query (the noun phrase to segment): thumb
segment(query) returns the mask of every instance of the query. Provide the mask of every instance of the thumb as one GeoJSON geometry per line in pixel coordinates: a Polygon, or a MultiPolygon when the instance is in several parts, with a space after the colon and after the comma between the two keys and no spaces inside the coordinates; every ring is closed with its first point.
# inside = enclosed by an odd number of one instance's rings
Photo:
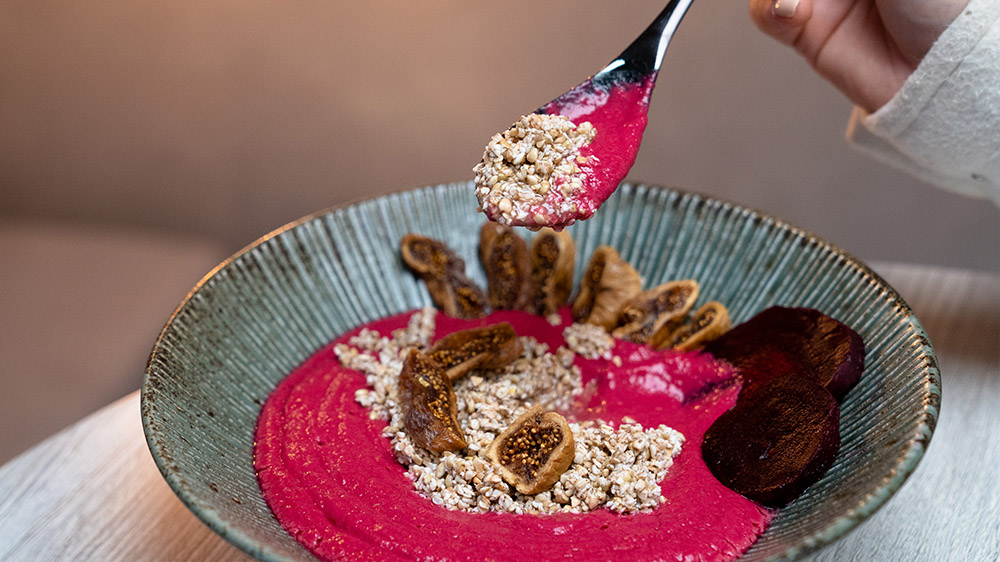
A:
{"type": "Polygon", "coordinates": [[[812,14],[812,0],[750,0],[749,9],[750,15],[755,24],[765,33],[783,43],[794,47],[798,44],[802,31],[812,14]]]}

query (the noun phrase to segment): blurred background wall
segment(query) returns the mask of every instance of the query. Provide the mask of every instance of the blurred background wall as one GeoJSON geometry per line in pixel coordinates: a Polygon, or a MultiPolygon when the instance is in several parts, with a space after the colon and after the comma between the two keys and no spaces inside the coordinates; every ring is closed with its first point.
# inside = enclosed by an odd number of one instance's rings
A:
{"type": "MultiPolygon", "coordinates": [[[[458,0],[368,1],[0,0],[0,259],[0,382],[43,380],[55,372],[89,381],[116,376],[97,399],[103,402],[140,385],[143,361],[159,328],[187,290],[218,261],[280,224],[330,205],[422,185],[468,179],[489,136],[607,64],[662,9],[663,0],[462,2],[458,0]],[[105,337],[73,346],[72,356],[57,340],[86,330],[105,337]],[[37,360],[40,351],[68,356],[58,367],[37,360]],[[54,295],[91,306],[64,306],[54,295]],[[86,364],[85,376],[66,367],[86,364]]],[[[630,179],[708,193],[768,212],[824,237],[865,260],[894,260],[1000,271],[1000,212],[995,205],[943,192],[854,152],[842,138],[851,105],[792,52],[759,33],[748,19],[745,1],[697,1],[666,54],[643,145],[630,179]]],[[[46,410],[27,426],[53,430],[89,410],[46,410]]],[[[33,405],[50,400],[58,380],[34,387],[33,405]]]]}

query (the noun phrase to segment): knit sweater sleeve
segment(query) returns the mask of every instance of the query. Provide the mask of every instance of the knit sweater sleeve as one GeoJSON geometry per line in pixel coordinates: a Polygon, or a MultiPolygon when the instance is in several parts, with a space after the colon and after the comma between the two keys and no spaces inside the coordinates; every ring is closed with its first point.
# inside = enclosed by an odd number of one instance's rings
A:
{"type": "Polygon", "coordinates": [[[854,147],[932,184],[964,194],[989,198],[1000,206],[1000,0],[971,0],[963,12],[942,34],[897,94],[884,106],[870,114],[859,108],[854,109],[847,132],[848,139],[854,147]]]}

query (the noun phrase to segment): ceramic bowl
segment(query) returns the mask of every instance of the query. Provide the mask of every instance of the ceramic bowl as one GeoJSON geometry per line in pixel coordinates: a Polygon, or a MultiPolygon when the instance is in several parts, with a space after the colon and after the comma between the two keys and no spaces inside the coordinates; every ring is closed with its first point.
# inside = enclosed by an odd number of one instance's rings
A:
{"type": "MultiPolygon", "coordinates": [[[[466,260],[471,278],[486,284],[475,253],[481,221],[470,183],[458,183],[407,191],[317,213],[272,232],[222,263],[198,284],[170,318],[151,352],[142,393],[142,418],[149,447],[161,473],[182,501],[212,529],[246,553],[266,561],[310,561],[313,557],[277,524],[259,490],[252,464],[253,432],[260,406],[283,377],[332,338],[364,322],[430,304],[427,289],[408,272],[398,256],[399,238],[411,231],[444,240],[466,260]]],[[[931,438],[940,401],[940,379],[935,356],[920,322],[899,295],[863,263],[815,236],[761,213],[700,195],[642,185],[623,185],[593,218],[570,228],[581,256],[588,256],[598,244],[611,244],[642,274],[647,287],[670,279],[695,278],[701,283],[702,293],[727,304],[736,323],[773,304],[814,307],[852,326],[864,338],[868,353],[865,374],[841,406],[842,449],[829,472],[783,511],[741,560],[794,560],[843,536],[883,505],[912,473],[931,438]]],[[[577,259],[577,281],[587,260],[577,259]]]]}

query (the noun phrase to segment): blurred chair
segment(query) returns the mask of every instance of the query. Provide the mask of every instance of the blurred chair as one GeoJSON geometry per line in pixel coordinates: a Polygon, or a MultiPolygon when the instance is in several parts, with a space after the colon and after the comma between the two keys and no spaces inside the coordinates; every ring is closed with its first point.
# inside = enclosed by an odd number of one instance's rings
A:
{"type": "Polygon", "coordinates": [[[140,387],[146,359],[159,331],[175,307],[200,278],[226,256],[223,244],[212,240],[155,231],[0,217],[0,429],[0,464],[50,434],[140,387]]]}

